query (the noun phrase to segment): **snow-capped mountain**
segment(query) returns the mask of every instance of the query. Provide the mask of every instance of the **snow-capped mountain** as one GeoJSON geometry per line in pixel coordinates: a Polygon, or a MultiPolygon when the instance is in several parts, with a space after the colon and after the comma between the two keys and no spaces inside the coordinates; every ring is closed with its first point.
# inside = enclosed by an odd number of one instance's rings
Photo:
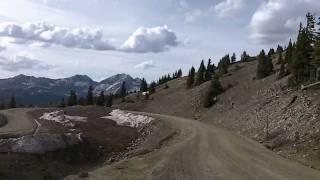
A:
{"type": "Polygon", "coordinates": [[[114,94],[118,93],[121,87],[122,82],[126,82],[126,87],[128,91],[134,91],[139,89],[141,80],[138,78],[134,79],[129,75],[123,74],[119,74],[108,78],[100,82],[95,82],[89,77],[85,75],[76,75],[68,78],[58,79],[52,79],[40,77],[27,76],[23,75],[19,75],[12,78],[4,79],[0,79],[0,103],[6,103],[13,94],[16,98],[18,103],[26,105],[32,104],[33,105],[46,105],[49,103],[56,103],[60,101],[63,96],[68,96],[70,91],[74,89],[79,97],[85,97],[88,90],[89,86],[92,86],[95,94],[99,94],[102,90],[107,94],[114,94]]]}
{"type": "Polygon", "coordinates": [[[132,91],[130,92],[137,91],[138,91],[140,86],[141,80],[138,78],[133,79],[130,75],[124,74],[118,74],[101,81],[94,89],[94,93],[97,94],[102,91],[103,91],[107,94],[115,94],[119,93],[120,90],[123,82],[125,82],[126,87],[127,91],[132,91]]]}

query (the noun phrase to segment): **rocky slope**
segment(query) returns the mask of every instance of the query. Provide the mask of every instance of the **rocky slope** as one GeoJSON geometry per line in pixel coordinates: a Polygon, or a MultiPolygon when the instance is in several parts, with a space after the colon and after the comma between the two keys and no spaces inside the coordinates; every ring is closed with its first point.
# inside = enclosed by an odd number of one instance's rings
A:
{"type": "Polygon", "coordinates": [[[93,86],[94,91],[97,95],[101,91],[105,91],[105,94],[115,94],[119,92],[122,82],[126,82],[126,88],[130,91],[134,91],[139,89],[140,83],[140,79],[137,78],[135,79],[128,75],[124,74],[119,74],[108,78],[100,82],[95,82],[89,77],[85,75],[76,75],[68,78],[60,79],[52,79],[46,78],[21,75],[12,78],[4,79],[0,79],[0,102],[7,102],[9,98],[13,95],[15,95],[18,102],[27,105],[48,105],[48,103],[56,103],[60,101],[63,96],[67,96],[71,90],[75,90],[79,97],[86,95],[89,86],[93,86]]]}
{"type": "Polygon", "coordinates": [[[291,89],[287,84],[287,77],[277,81],[278,66],[275,67],[275,73],[268,77],[260,80],[255,80],[257,61],[234,64],[229,67],[229,74],[223,76],[220,80],[226,91],[218,97],[218,102],[212,107],[208,109],[202,108],[200,100],[210,82],[205,83],[189,90],[185,88],[186,78],[181,78],[168,83],[169,87],[167,90],[162,86],[157,87],[155,94],[151,95],[150,99],[146,100],[139,95],[133,94],[126,98],[132,103],[123,103],[118,106],[125,109],[173,115],[197,119],[209,124],[214,124],[244,135],[254,139],[262,143],[270,149],[288,158],[297,160],[304,164],[320,169],[320,93],[319,89],[310,89],[302,91],[298,89],[291,89]]]}

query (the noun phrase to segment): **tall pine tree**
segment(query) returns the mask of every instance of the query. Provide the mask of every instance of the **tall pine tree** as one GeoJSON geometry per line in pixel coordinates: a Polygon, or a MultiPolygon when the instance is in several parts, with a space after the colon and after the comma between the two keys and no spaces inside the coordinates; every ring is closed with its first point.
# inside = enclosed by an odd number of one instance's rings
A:
{"type": "Polygon", "coordinates": [[[212,79],[213,74],[214,70],[213,69],[214,67],[211,63],[211,59],[209,59],[208,62],[207,67],[205,73],[205,81],[208,81],[212,79]]]}
{"type": "Polygon", "coordinates": [[[182,70],[180,68],[178,71],[178,78],[182,77],[182,70]]]}
{"type": "Polygon", "coordinates": [[[293,45],[291,39],[290,40],[288,46],[286,50],[285,56],[284,63],[289,63],[289,65],[292,59],[293,49],[293,45]]]}
{"type": "MultiPolygon", "coordinates": [[[[318,33],[315,38],[314,51],[312,64],[315,68],[315,80],[318,81],[320,80],[320,34],[318,33]]],[[[318,25],[320,25],[320,19],[319,17],[319,21],[318,25]]]]}
{"type": "Polygon", "coordinates": [[[85,104],[90,105],[94,105],[93,90],[92,86],[89,86],[89,88],[87,93],[87,97],[86,100],[87,98],[87,103],[85,104]]]}
{"type": "Polygon", "coordinates": [[[233,55],[231,57],[231,63],[235,63],[236,61],[236,54],[234,52],[233,55]]]}
{"type": "Polygon", "coordinates": [[[276,52],[278,54],[281,52],[283,52],[283,47],[279,45],[278,46],[276,52]]]}
{"type": "Polygon", "coordinates": [[[187,84],[187,88],[192,88],[194,84],[195,78],[195,69],[196,68],[192,67],[189,72],[187,79],[187,83],[185,84],[187,84]]]}
{"type": "Polygon", "coordinates": [[[200,66],[198,70],[196,79],[195,84],[197,86],[205,82],[205,77],[204,77],[206,69],[204,63],[204,62],[202,59],[200,66]]]}
{"type": "Polygon", "coordinates": [[[218,65],[219,72],[220,74],[224,74],[228,73],[228,66],[230,63],[230,59],[229,55],[224,56],[219,62],[218,65]]]}
{"type": "Polygon", "coordinates": [[[303,27],[301,23],[298,36],[296,44],[294,49],[293,56],[292,60],[289,65],[290,71],[292,74],[294,78],[295,83],[292,83],[295,85],[305,81],[308,81],[310,78],[311,72],[313,68],[311,64],[313,55],[313,47],[312,47],[314,35],[313,36],[311,32],[314,27],[313,23],[313,18],[309,17],[308,18],[309,14],[307,15],[307,26],[303,27]]]}
{"type": "Polygon", "coordinates": [[[249,56],[245,50],[241,56],[241,60],[239,61],[243,62],[247,61],[249,58],[249,56]]]}
{"type": "Polygon", "coordinates": [[[156,90],[155,89],[156,83],[154,82],[152,82],[149,87],[149,92],[150,94],[154,94],[156,90]]]}
{"type": "Polygon", "coordinates": [[[257,79],[261,79],[268,76],[270,73],[270,69],[272,69],[268,66],[270,66],[269,60],[270,61],[266,55],[264,50],[262,50],[259,55],[258,58],[257,75],[257,79]]]}
{"type": "MultiPolygon", "coordinates": [[[[148,91],[148,86],[147,81],[143,78],[141,81],[140,88],[140,92],[144,92],[148,91]]],[[[165,76],[164,80],[165,79],[166,82],[169,77],[170,79],[170,75],[166,76],[165,76]]]]}

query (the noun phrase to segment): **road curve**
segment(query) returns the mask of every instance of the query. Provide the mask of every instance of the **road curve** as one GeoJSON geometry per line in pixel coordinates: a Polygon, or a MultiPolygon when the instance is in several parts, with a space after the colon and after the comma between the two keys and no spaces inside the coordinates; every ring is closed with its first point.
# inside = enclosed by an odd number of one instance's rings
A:
{"type": "Polygon", "coordinates": [[[33,134],[34,131],[37,126],[35,122],[31,119],[29,117],[27,113],[31,109],[26,109],[19,108],[15,109],[12,109],[0,111],[1,113],[2,114],[6,116],[8,120],[8,124],[0,128],[0,138],[9,138],[18,137],[26,135],[33,134]]]}
{"type": "MultiPolygon", "coordinates": [[[[276,154],[268,150],[255,141],[249,139],[201,122],[177,117],[162,115],[143,113],[155,117],[162,120],[177,130],[178,135],[161,148],[150,153],[119,162],[109,166],[107,165],[92,171],[86,179],[130,180],[139,179],[162,180],[320,180],[320,172],[297,163],[283,158],[276,154]]],[[[70,176],[65,179],[78,179],[79,176],[70,176]]]]}

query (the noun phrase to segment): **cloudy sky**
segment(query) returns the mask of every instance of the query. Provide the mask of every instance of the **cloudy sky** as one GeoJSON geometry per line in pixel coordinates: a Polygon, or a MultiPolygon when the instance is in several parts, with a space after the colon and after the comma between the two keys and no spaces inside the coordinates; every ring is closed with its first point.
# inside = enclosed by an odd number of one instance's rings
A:
{"type": "Polygon", "coordinates": [[[212,58],[215,63],[225,54],[235,52],[239,55],[244,49],[251,54],[255,54],[263,48],[274,47],[278,44],[284,44],[291,38],[295,38],[299,22],[304,20],[304,15],[309,11],[320,14],[320,0],[314,0],[175,0],[36,0],[11,0],[0,2],[0,78],[4,78],[22,74],[55,78],[67,77],[76,74],[87,74],[95,80],[100,80],[118,73],[127,73],[135,77],[145,77],[150,81],[157,78],[164,73],[169,73],[181,67],[186,74],[191,65],[198,65],[201,59],[212,58]]]}

